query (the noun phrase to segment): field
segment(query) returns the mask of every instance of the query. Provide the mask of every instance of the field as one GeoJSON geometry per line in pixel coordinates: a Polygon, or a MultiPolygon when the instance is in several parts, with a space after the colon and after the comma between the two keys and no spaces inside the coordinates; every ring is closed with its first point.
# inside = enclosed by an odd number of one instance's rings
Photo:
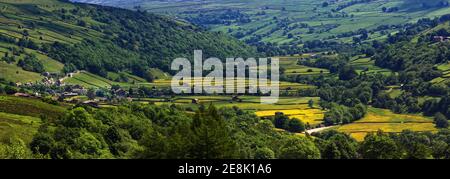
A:
{"type": "MultiPolygon", "coordinates": [[[[117,82],[85,71],[80,71],[82,72],[75,73],[73,76],[68,78],[64,80],[64,83],[75,85],[80,85],[89,88],[109,88],[113,85],[119,85],[123,87],[127,87],[134,86],[133,83],[138,84],[145,84],[145,80],[141,78],[127,73],[123,73],[129,81],[127,82],[117,82]]],[[[111,72],[108,72],[108,78],[112,78],[113,79],[118,78],[119,74],[111,72]]],[[[166,84],[170,86],[170,83],[166,84]]]]}
{"type": "Polygon", "coordinates": [[[360,73],[364,72],[369,74],[372,73],[379,73],[383,74],[388,75],[392,73],[391,70],[382,68],[375,66],[374,61],[369,58],[367,58],[356,56],[358,57],[354,57],[354,58],[350,63],[351,66],[354,67],[357,72],[360,73]]]}
{"type": "Polygon", "coordinates": [[[260,117],[270,117],[274,116],[276,112],[281,112],[286,115],[290,118],[295,118],[299,119],[306,124],[308,124],[314,126],[321,124],[323,122],[324,112],[323,110],[312,108],[301,108],[297,109],[279,110],[264,110],[255,112],[256,115],[260,117]]]}
{"type": "Polygon", "coordinates": [[[443,75],[442,77],[438,77],[438,78],[432,80],[432,82],[440,84],[444,84],[448,82],[450,82],[450,62],[448,63],[437,66],[437,69],[441,71],[442,71],[443,75]]]}
{"type": "Polygon", "coordinates": [[[192,111],[197,110],[200,104],[208,105],[212,104],[219,108],[224,107],[238,107],[243,110],[255,112],[256,115],[260,117],[269,117],[274,116],[276,112],[282,112],[291,118],[297,118],[301,120],[305,123],[309,123],[311,125],[317,125],[323,122],[324,113],[325,112],[315,107],[311,108],[307,105],[309,100],[313,100],[316,105],[320,98],[300,97],[280,97],[278,103],[274,104],[260,104],[260,97],[256,96],[239,96],[240,101],[233,100],[232,96],[178,96],[174,98],[149,98],[135,99],[144,103],[153,103],[159,105],[168,105],[175,104],[186,108],[192,111]],[[196,103],[193,103],[193,99],[197,101],[196,103]]]}
{"type": "MultiPolygon", "coordinates": [[[[104,4],[118,6],[132,9],[138,6],[142,9],[157,13],[167,14],[182,18],[200,21],[200,24],[206,26],[215,31],[222,31],[236,36],[243,40],[259,36],[259,41],[276,43],[281,44],[286,43],[295,44],[304,41],[319,39],[335,39],[336,36],[348,32],[352,32],[362,28],[371,30],[381,25],[394,25],[417,21],[419,18],[439,16],[450,12],[450,8],[446,7],[438,8],[439,7],[424,8],[418,3],[409,3],[403,0],[395,0],[387,1],[375,0],[370,2],[358,3],[347,5],[351,0],[333,1],[329,1],[327,6],[322,5],[324,1],[306,0],[284,0],[280,1],[276,0],[249,0],[245,1],[233,0],[187,0],[170,2],[166,1],[137,1],[125,3],[107,2],[104,4]],[[236,17],[222,18],[230,9],[238,12],[236,17]],[[222,23],[212,23],[205,20],[201,16],[208,18],[217,18],[225,21],[222,23]],[[399,11],[387,13],[382,13],[382,7],[390,8],[397,7],[399,11]],[[242,22],[241,18],[250,19],[242,22]]],[[[384,32],[376,31],[370,34],[369,39],[378,39],[385,38],[387,33],[392,33],[396,31],[395,29],[388,29],[384,32]]],[[[344,37],[338,39],[345,42],[351,41],[352,37],[344,37]]]]}
{"type": "Polygon", "coordinates": [[[43,78],[40,74],[32,72],[25,71],[21,68],[14,64],[9,64],[3,61],[0,61],[0,78],[3,78],[10,81],[17,82],[34,82],[39,81],[43,78]]]}
{"type": "Polygon", "coordinates": [[[367,134],[371,132],[375,132],[379,130],[383,130],[385,132],[390,132],[394,133],[401,132],[404,130],[421,131],[437,131],[434,124],[432,119],[419,115],[399,114],[395,114],[388,110],[382,109],[372,108],[368,108],[368,114],[364,118],[353,123],[333,128],[342,132],[349,133],[353,137],[359,141],[362,141],[367,134]]]}
{"type": "Polygon", "coordinates": [[[285,69],[285,75],[289,76],[298,75],[310,75],[329,74],[329,70],[320,68],[309,67],[301,65],[298,64],[299,60],[309,57],[309,56],[310,55],[306,54],[305,55],[299,56],[278,57],[280,62],[280,67],[285,69]]]}
{"type": "Polygon", "coordinates": [[[0,95],[0,112],[22,115],[35,117],[39,117],[44,115],[50,118],[54,119],[58,117],[65,111],[66,107],[62,106],[48,104],[36,99],[16,97],[10,96],[6,96],[0,95]]]}

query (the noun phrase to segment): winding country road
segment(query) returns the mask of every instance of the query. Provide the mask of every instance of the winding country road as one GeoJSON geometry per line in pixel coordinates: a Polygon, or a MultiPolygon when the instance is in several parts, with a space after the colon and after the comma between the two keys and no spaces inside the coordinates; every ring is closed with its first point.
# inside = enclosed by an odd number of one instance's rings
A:
{"type": "Polygon", "coordinates": [[[326,126],[328,127],[314,128],[316,129],[307,130],[306,133],[311,134],[316,132],[320,132],[327,129],[334,127],[336,126],[326,126]]]}

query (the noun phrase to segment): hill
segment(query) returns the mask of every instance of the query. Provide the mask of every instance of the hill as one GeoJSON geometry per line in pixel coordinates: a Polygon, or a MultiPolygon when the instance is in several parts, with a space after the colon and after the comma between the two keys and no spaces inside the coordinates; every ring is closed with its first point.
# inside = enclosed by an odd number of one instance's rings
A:
{"type": "Polygon", "coordinates": [[[366,40],[385,38],[388,34],[396,32],[403,24],[414,22],[421,18],[439,16],[450,12],[450,8],[447,1],[437,0],[392,0],[388,1],[382,0],[342,0],[338,1],[326,0],[319,1],[311,0],[249,0],[245,1],[227,0],[207,0],[203,1],[193,0],[178,1],[146,0],[123,1],[119,0],[80,0],[84,2],[97,3],[112,6],[118,6],[133,9],[145,10],[158,13],[171,15],[208,28],[214,31],[225,32],[249,43],[256,44],[260,42],[290,45],[302,44],[307,41],[320,40],[336,40],[342,42],[352,42],[354,37],[366,40]]]}
{"type": "Polygon", "coordinates": [[[123,72],[148,79],[148,74],[154,72],[151,68],[156,68],[169,72],[170,61],[179,57],[190,57],[195,49],[202,49],[206,55],[219,57],[240,56],[255,56],[255,51],[251,48],[236,40],[221,33],[209,32],[197,27],[165,17],[144,12],[139,12],[122,9],[83,4],[74,4],[68,1],[50,0],[25,0],[19,1],[5,0],[0,2],[0,54],[2,58],[0,77],[13,82],[24,81],[34,82],[39,79],[39,73],[46,72],[71,72],[77,70],[85,70],[103,77],[107,77],[109,72],[119,73],[123,72]],[[16,74],[20,74],[23,78],[15,79],[16,74]]]}

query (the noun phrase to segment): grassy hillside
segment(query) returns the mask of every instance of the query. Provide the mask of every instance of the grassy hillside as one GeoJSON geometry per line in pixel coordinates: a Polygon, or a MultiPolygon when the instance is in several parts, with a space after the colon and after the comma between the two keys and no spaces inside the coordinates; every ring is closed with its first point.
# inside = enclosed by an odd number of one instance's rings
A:
{"type": "Polygon", "coordinates": [[[55,120],[64,114],[68,106],[60,105],[53,105],[43,102],[39,99],[25,98],[9,96],[0,95],[0,145],[3,143],[8,143],[11,138],[16,137],[22,140],[27,144],[31,142],[32,138],[37,131],[42,122],[40,117],[45,117],[46,119],[55,120]]]}
{"type": "Polygon", "coordinates": [[[114,8],[72,3],[58,0],[5,0],[0,2],[0,60],[8,63],[1,62],[1,77],[13,82],[22,81],[32,81],[39,80],[39,73],[46,72],[69,72],[77,70],[85,70],[103,77],[108,77],[108,72],[120,73],[124,71],[135,76],[145,77],[147,73],[158,73],[158,78],[165,78],[163,73],[151,68],[157,68],[168,72],[170,63],[173,59],[180,57],[192,58],[191,54],[196,49],[203,49],[205,56],[227,57],[234,56],[255,56],[254,50],[240,42],[220,33],[208,32],[194,26],[185,23],[149,13],[132,11],[114,8]],[[23,72],[15,67],[22,68],[29,72],[23,72]],[[22,76],[13,75],[17,72],[22,76]]]}

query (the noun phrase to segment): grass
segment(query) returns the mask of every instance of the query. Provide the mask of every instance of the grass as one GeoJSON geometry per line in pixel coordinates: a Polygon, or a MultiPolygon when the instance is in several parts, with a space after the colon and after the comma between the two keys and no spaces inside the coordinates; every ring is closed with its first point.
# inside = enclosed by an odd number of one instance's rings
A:
{"type": "Polygon", "coordinates": [[[105,88],[110,87],[113,82],[105,78],[100,77],[96,75],[92,74],[88,72],[81,72],[77,74],[74,74],[74,76],[65,80],[64,82],[68,84],[75,84],[91,88],[93,87],[98,88],[105,88]]]}
{"type": "Polygon", "coordinates": [[[43,78],[40,74],[32,72],[26,71],[14,64],[9,64],[3,61],[0,61],[0,78],[3,78],[9,81],[18,82],[34,82],[42,80],[43,78]]]}
{"type": "Polygon", "coordinates": [[[441,84],[445,84],[449,82],[450,82],[450,63],[445,63],[447,64],[442,64],[437,66],[437,69],[441,71],[442,71],[443,75],[444,76],[436,78],[431,81],[432,83],[441,84]]]}
{"type": "Polygon", "coordinates": [[[432,119],[420,115],[406,114],[396,114],[388,110],[369,107],[368,113],[364,118],[353,123],[337,127],[336,130],[343,132],[348,133],[353,137],[359,141],[362,141],[367,134],[371,132],[375,132],[379,130],[383,130],[385,132],[397,133],[405,130],[420,131],[418,132],[429,131],[437,131],[434,124],[432,119]]]}
{"type": "Polygon", "coordinates": [[[10,96],[4,96],[0,95],[0,112],[21,115],[35,117],[39,117],[44,115],[51,119],[56,119],[64,113],[66,109],[64,106],[54,105],[49,104],[42,101],[38,99],[26,98],[10,96]]]}
{"type": "Polygon", "coordinates": [[[287,76],[298,75],[311,75],[326,74],[330,74],[329,70],[320,68],[308,67],[301,65],[298,64],[299,60],[306,58],[310,55],[309,54],[305,54],[307,55],[298,56],[278,57],[280,62],[280,67],[285,69],[285,73],[287,76]]]}
{"type": "Polygon", "coordinates": [[[162,71],[162,70],[156,68],[152,68],[151,67],[150,72],[155,78],[156,79],[160,79],[165,80],[170,79],[172,78],[170,74],[167,73],[162,71]]]}
{"type": "Polygon", "coordinates": [[[32,138],[37,131],[37,130],[41,123],[41,121],[39,118],[27,116],[12,114],[0,112],[0,143],[6,143],[13,136],[19,137],[23,141],[28,144],[30,141],[31,143],[32,138]]]}
{"type": "Polygon", "coordinates": [[[375,61],[370,58],[360,57],[355,57],[350,63],[351,66],[354,67],[357,72],[360,73],[364,72],[368,74],[375,73],[379,73],[383,74],[388,75],[392,73],[392,71],[388,69],[377,67],[379,66],[375,66],[375,61]]]}

